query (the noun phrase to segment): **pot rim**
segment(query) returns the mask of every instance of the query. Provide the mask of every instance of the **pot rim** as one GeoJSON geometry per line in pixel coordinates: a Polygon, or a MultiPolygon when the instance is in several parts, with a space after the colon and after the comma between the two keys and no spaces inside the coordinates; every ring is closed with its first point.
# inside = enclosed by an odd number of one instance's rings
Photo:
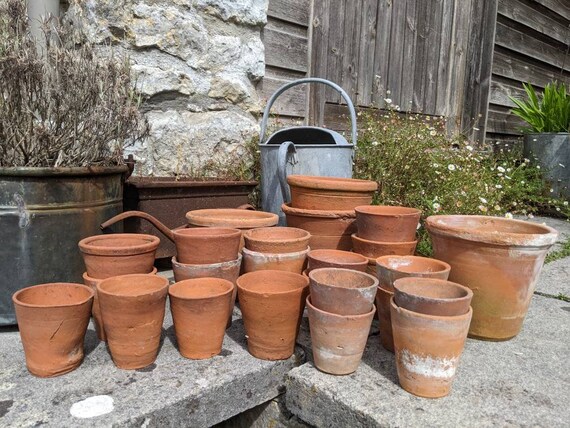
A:
{"type": "Polygon", "coordinates": [[[43,176],[79,176],[102,175],[122,174],[128,172],[128,166],[123,164],[124,165],[110,166],[98,166],[76,167],[0,167],[0,176],[40,177],[43,176]]]}
{"type": "Polygon", "coordinates": [[[211,264],[187,264],[179,262],[175,255],[171,259],[171,263],[179,268],[193,268],[210,269],[225,268],[234,267],[237,265],[241,264],[242,254],[238,252],[238,258],[234,260],[223,262],[211,264]]]}
{"type": "MultiPolygon", "coordinates": [[[[82,275],[84,281],[97,282],[99,282],[103,280],[108,278],[94,278],[88,275],[89,274],[85,271],[82,275]]],[[[148,274],[156,275],[158,271],[158,270],[154,265],[153,268],[148,274]]]]}
{"type": "Polygon", "coordinates": [[[425,274],[447,272],[451,271],[451,266],[447,263],[441,260],[429,257],[425,257],[412,255],[384,255],[386,256],[381,256],[375,259],[376,266],[380,266],[385,269],[391,272],[405,273],[418,274],[425,274]],[[415,259],[428,260],[437,264],[444,267],[444,269],[435,271],[422,270],[420,271],[415,270],[411,272],[399,270],[396,268],[384,264],[383,261],[391,258],[406,259],[415,259]]]}
{"type": "Polygon", "coordinates": [[[292,175],[287,175],[287,183],[291,186],[298,187],[321,190],[332,190],[350,192],[372,192],[377,190],[378,184],[374,181],[350,178],[332,177],[324,176],[292,175]]]}
{"type": "Polygon", "coordinates": [[[140,298],[142,296],[146,296],[161,292],[169,287],[169,280],[166,278],[158,275],[146,274],[129,274],[127,275],[122,275],[111,277],[104,279],[97,284],[97,292],[104,294],[108,296],[119,297],[125,299],[131,299],[135,300],[140,298]],[[118,279],[124,279],[127,278],[148,278],[157,280],[157,285],[155,289],[140,293],[136,294],[125,294],[120,292],[120,290],[116,292],[110,292],[104,289],[104,286],[109,283],[118,279]],[[164,284],[158,284],[158,281],[162,282],[164,284]]]}
{"type": "Polygon", "coordinates": [[[84,284],[74,283],[56,282],[48,283],[40,284],[24,288],[17,291],[12,295],[12,300],[14,304],[22,307],[33,308],[62,308],[69,307],[80,306],[88,302],[89,300],[94,298],[95,294],[92,288],[84,284]],[[89,292],[89,296],[86,298],[74,303],[64,304],[51,305],[41,304],[33,304],[24,302],[19,299],[20,294],[27,290],[34,289],[50,287],[54,287],[55,286],[59,287],[64,286],[72,286],[75,288],[80,288],[89,292]]]}
{"type": "Polygon", "coordinates": [[[266,258],[271,258],[273,257],[281,259],[279,260],[295,259],[305,255],[309,253],[311,247],[308,247],[304,250],[296,252],[286,253],[274,253],[258,252],[250,250],[245,247],[241,249],[243,254],[251,257],[266,258]]]}
{"type": "Polygon", "coordinates": [[[361,215],[373,217],[392,217],[396,218],[405,217],[420,217],[422,212],[422,211],[416,208],[410,207],[401,206],[381,205],[361,205],[363,206],[358,206],[354,209],[356,213],[361,215]],[[384,209],[388,212],[379,212],[378,213],[379,209],[384,209]]]}
{"type": "Polygon", "coordinates": [[[390,306],[403,314],[408,317],[413,317],[433,321],[451,322],[456,321],[461,321],[472,316],[473,310],[472,306],[469,306],[469,310],[464,314],[459,315],[443,316],[430,315],[412,311],[399,306],[395,304],[394,300],[395,296],[392,296],[390,300],[390,306]]]}
{"type": "Polygon", "coordinates": [[[281,295],[301,292],[301,291],[309,286],[309,278],[297,273],[277,270],[260,270],[258,271],[249,272],[237,277],[236,284],[237,288],[247,293],[258,295],[263,295],[267,294],[276,295],[281,295]],[[271,275],[275,278],[279,276],[283,276],[296,279],[303,279],[304,285],[291,289],[280,291],[275,291],[269,292],[261,290],[253,290],[240,284],[245,277],[260,276],[271,275]]]}
{"type": "Polygon", "coordinates": [[[283,212],[287,215],[294,215],[308,217],[331,218],[347,218],[354,219],[356,218],[356,214],[354,210],[341,210],[337,211],[323,210],[312,210],[290,207],[291,202],[282,204],[281,208],[283,212]]]}
{"type": "Polygon", "coordinates": [[[212,220],[219,221],[221,226],[219,227],[224,227],[240,229],[249,229],[253,228],[273,226],[277,224],[279,219],[277,214],[261,211],[257,211],[234,208],[219,208],[215,209],[201,209],[188,211],[185,216],[189,223],[196,226],[211,227],[212,220]],[[221,210],[225,212],[227,216],[221,216],[221,210]],[[244,220],[248,225],[244,226],[244,220]]]}
{"type": "Polygon", "coordinates": [[[103,234],[86,237],[79,241],[78,245],[82,253],[93,255],[112,256],[120,256],[118,253],[122,255],[126,255],[141,254],[153,251],[157,248],[160,243],[160,239],[156,236],[147,234],[129,233],[116,233],[111,234],[103,234]],[[114,238],[138,238],[145,243],[127,246],[102,247],[104,246],[93,245],[93,241],[113,239],[114,238]]]}
{"type": "Polygon", "coordinates": [[[341,263],[345,265],[364,265],[369,263],[366,257],[360,254],[349,251],[333,249],[316,249],[311,251],[310,251],[307,257],[316,261],[326,263],[335,263],[339,264],[341,263]],[[341,255],[342,256],[358,258],[360,261],[347,261],[339,262],[327,260],[322,259],[317,257],[323,252],[332,254],[332,252],[337,253],[337,252],[346,253],[341,255]],[[314,253],[318,253],[316,258],[314,257],[314,253]]]}
{"type": "Polygon", "coordinates": [[[376,306],[374,302],[372,305],[372,310],[364,314],[348,315],[341,315],[334,313],[328,312],[318,308],[312,304],[311,299],[310,293],[306,299],[306,303],[307,307],[317,312],[329,317],[339,318],[352,319],[362,319],[370,317],[370,315],[376,313],[376,306]]]}
{"type": "MultiPolygon", "coordinates": [[[[413,241],[373,241],[362,238],[357,236],[357,233],[352,233],[351,237],[358,242],[359,241],[366,244],[371,245],[393,246],[406,246],[417,245],[419,240],[417,239],[413,241]]],[[[373,259],[376,260],[376,258],[373,259]]]]}
{"type": "Polygon", "coordinates": [[[361,271],[357,271],[352,269],[341,268],[329,267],[324,267],[322,268],[312,269],[308,274],[309,279],[313,282],[324,286],[339,289],[346,289],[348,288],[336,285],[337,284],[324,283],[312,277],[316,274],[325,270],[330,271],[328,270],[347,272],[352,273],[357,275],[355,276],[364,276],[368,278],[373,280],[372,284],[367,286],[359,287],[357,289],[376,288],[380,281],[373,275],[361,271]]]}
{"type": "Polygon", "coordinates": [[[404,278],[400,278],[394,281],[394,285],[395,295],[406,295],[412,298],[417,298],[426,301],[430,301],[436,303],[440,302],[445,303],[468,300],[471,300],[473,296],[473,291],[467,287],[458,283],[442,279],[419,277],[406,277],[404,278]],[[408,284],[417,284],[418,282],[426,284],[426,286],[445,287],[449,289],[457,289],[464,293],[464,296],[454,297],[433,297],[420,294],[416,294],[407,290],[406,289],[408,284]]]}
{"type": "Polygon", "coordinates": [[[176,238],[192,238],[201,239],[224,238],[231,238],[241,236],[242,232],[241,230],[235,228],[223,227],[207,227],[185,228],[171,230],[176,238]]]}
{"type": "Polygon", "coordinates": [[[490,216],[472,215],[434,215],[427,218],[424,225],[430,234],[435,234],[474,242],[478,242],[500,246],[541,247],[549,247],[556,242],[558,235],[558,231],[550,226],[521,220],[490,216]],[[546,233],[525,233],[503,232],[496,231],[492,232],[481,232],[472,227],[468,228],[464,226],[451,226],[445,223],[447,219],[470,218],[479,221],[490,222],[495,221],[501,223],[508,223],[528,227],[529,225],[534,228],[543,230],[546,233]]]}
{"type": "Polygon", "coordinates": [[[221,297],[232,293],[235,287],[235,285],[230,281],[220,278],[204,277],[206,278],[197,278],[187,279],[176,282],[169,287],[168,292],[169,296],[177,299],[193,301],[211,299],[221,297]],[[213,294],[198,296],[187,296],[181,295],[181,289],[195,286],[198,283],[222,283],[225,287],[223,290],[213,294]]]}
{"type": "Polygon", "coordinates": [[[264,227],[249,229],[243,232],[243,236],[246,242],[246,247],[248,241],[255,243],[267,243],[271,244],[276,243],[281,243],[285,245],[290,244],[294,244],[309,240],[311,236],[309,232],[303,229],[292,227],[276,226],[278,227],[264,227]],[[297,237],[285,238],[273,237],[269,236],[262,239],[255,236],[257,234],[264,231],[275,232],[283,231],[285,230],[297,234],[297,237]]]}

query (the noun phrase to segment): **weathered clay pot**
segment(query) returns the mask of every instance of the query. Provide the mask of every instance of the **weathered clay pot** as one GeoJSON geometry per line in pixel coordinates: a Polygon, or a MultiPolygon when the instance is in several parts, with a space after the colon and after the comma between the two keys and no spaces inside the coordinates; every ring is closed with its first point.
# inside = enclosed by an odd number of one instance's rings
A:
{"type": "Polygon", "coordinates": [[[378,326],[381,345],[387,350],[394,353],[394,346],[391,319],[391,300],[395,292],[387,290],[380,286],[377,288],[376,300],[377,314],[379,322],[378,326]]]}
{"type": "Polygon", "coordinates": [[[389,242],[408,242],[414,240],[421,213],[419,209],[396,206],[387,206],[365,205],[355,207],[358,236],[364,239],[372,241],[389,242]]]}
{"type": "Polygon", "coordinates": [[[238,294],[247,340],[249,352],[257,358],[268,360],[276,360],[287,359],[293,354],[296,338],[305,304],[305,299],[308,294],[309,279],[299,274],[289,272],[270,270],[245,273],[237,279],[238,294]]]}
{"type": "Polygon", "coordinates": [[[249,250],[257,252],[274,254],[299,252],[307,249],[311,235],[306,230],[290,227],[267,227],[248,230],[244,232],[245,247],[249,250]]]}
{"type": "Polygon", "coordinates": [[[185,264],[210,264],[226,262],[236,260],[239,252],[242,232],[237,229],[218,227],[202,227],[198,228],[192,228],[178,229],[173,231],[177,254],[177,260],[185,264]]]}
{"type": "Polygon", "coordinates": [[[468,288],[456,283],[444,280],[425,278],[415,278],[411,277],[398,279],[394,283],[394,300],[397,306],[411,311],[429,315],[440,316],[455,316],[462,315],[468,312],[473,295],[473,292],[468,288]]]}
{"type": "Polygon", "coordinates": [[[91,308],[94,296],[92,290],[88,287],[80,284],[64,283],[50,283],[33,286],[19,290],[12,297],[28,370],[35,376],[44,377],[58,376],[69,372],[77,368],[82,362],[84,355],[83,343],[91,312],[91,308]]]}
{"type": "Polygon", "coordinates": [[[347,269],[333,268],[322,268],[309,271],[311,301],[314,306],[326,312],[341,315],[359,315],[368,313],[373,305],[377,287],[379,282],[374,276],[361,272],[347,269]]]}
{"type": "Polygon", "coordinates": [[[241,209],[232,209],[220,208],[218,209],[206,209],[194,210],[187,212],[186,217],[189,224],[193,226],[210,227],[226,227],[240,229],[250,229],[254,228],[275,226],[278,222],[278,215],[266,212],[241,209]]]}
{"type": "Polygon", "coordinates": [[[288,175],[287,180],[290,187],[291,195],[291,207],[309,210],[330,210],[334,211],[343,210],[354,210],[355,206],[371,204],[374,192],[377,190],[377,183],[372,181],[346,178],[314,176],[294,175],[288,175]]]}
{"type": "Polygon", "coordinates": [[[313,250],[308,253],[308,271],[321,268],[330,267],[349,269],[365,272],[368,262],[367,258],[359,254],[347,251],[328,249],[322,249],[320,250],[313,250]]]}
{"type": "Polygon", "coordinates": [[[180,353],[186,358],[195,359],[205,359],[221,353],[227,321],[233,306],[233,292],[235,285],[229,281],[217,278],[200,278],[186,280],[173,284],[169,289],[170,304],[175,332],[180,353]]]}
{"type": "Polygon", "coordinates": [[[156,250],[160,242],[159,238],[153,235],[120,233],[122,234],[112,234],[96,235],[82,239],[78,244],[84,259],[87,274],[92,278],[103,279],[114,276],[139,273],[145,274],[152,271],[155,257],[156,250]]]}
{"type": "Polygon", "coordinates": [[[310,250],[309,248],[302,251],[290,253],[278,253],[274,254],[251,251],[246,248],[242,248],[243,260],[243,270],[245,273],[263,270],[277,270],[298,273],[296,274],[301,274],[305,267],[307,255],[310,250]]]}
{"type": "Polygon", "coordinates": [[[408,392],[421,397],[434,398],[446,396],[450,391],[464,346],[473,312],[471,307],[467,313],[459,316],[452,316],[440,317],[417,313],[396,306],[392,298],[391,307],[391,315],[397,370],[400,385],[408,392]]]}
{"type": "Polygon", "coordinates": [[[376,258],[387,255],[413,255],[418,241],[417,240],[406,242],[382,242],[372,241],[361,238],[355,234],[352,234],[353,251],[370,258],[376,258]]]}
{"type": "Polygon", "coordinates": [[[367,313],[359,315],[340,315],[324,311],[314,306],[311,301],[312,296],[307,296],[307,306],[314,362],[316,368],[327,373],[337,375],[347,375],[357,370],[363,354],[376,308],[374,307],[367,313]]]}
{"type": "Polygon", "coordinates": [[[146,367],[154,362],[157,357],[165,311],[165,305],[169,282],[167,278],[148,274],[132,274],[108,278],[102,281],[97,286],[100,308],[108,344],[113,361],[118,368],[125,369],[134,369],[146,367]]]}
{"type": "Polygon", "coordinates": [[[556,240],[558,234],[556,230],[547,226],[523,221],[483,216],[430,216],[425,222],[432,241],[435,258],[445,261],[451,266],[450,280],[469,287],[474,293],[472,302],[473,318],[469,332],[470,336],[492,340],[507,340],[517,335],[521,329],[547,251],[556,240]]]}
{"type": "Polygon", "coordinates": [[[411,277],[421,277],[447,280],[451,269],[447,263],[439,260],[417,256],[398,256],[393,255],[389,256],[383,256],[376,259],[376,271],[380,286],[388,290],[393,291],[393,287],[394,281],[400,278],[411,277]]]}
{"type": "Polygon", "coordinates": [[[351,234],[356,232],[355,214],[354,210],[339,211],[315,210],[308,210],[295,208],[291,208],[289,204],[283,204],[282,209],[286,216],[287,226],[298,228],[308,231],[311,235],[309,242],[310,249],[332,249],[345,250],[349,251],[352,247],[351,234]]]}

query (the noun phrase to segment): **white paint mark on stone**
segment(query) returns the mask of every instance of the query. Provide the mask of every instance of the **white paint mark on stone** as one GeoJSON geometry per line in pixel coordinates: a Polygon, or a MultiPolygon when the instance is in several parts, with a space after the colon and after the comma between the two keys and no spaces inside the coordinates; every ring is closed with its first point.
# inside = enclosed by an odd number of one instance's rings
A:
{"type": "Polygon", "coordinates": [[[73,404],[70,410],[71,415],[77,418],[91,418],[110,413],[114,410],[113,398],[107,395],[100,395],[98,396],[93,396],[73,404]]]}
{"type": "Polygon", "coordinates": [[[444,358],[433,358],[430,356],[422,356],[411,353],[409,350],[405,349],[401,351],[400,360],[407,371],[426,377],[445,379],[450,379],[454,377],[458,361],[458,357],[444,358]]]}

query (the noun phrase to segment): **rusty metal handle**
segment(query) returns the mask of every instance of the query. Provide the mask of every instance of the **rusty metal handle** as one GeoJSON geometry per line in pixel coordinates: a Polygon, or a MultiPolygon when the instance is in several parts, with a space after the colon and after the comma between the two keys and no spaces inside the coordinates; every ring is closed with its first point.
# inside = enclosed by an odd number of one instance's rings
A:
{"type": "MultiPolygon", "coordinates": [[[[105,229],[115,223],[131,217],[139,217],[144,219],[150,222],[154,226],[169,239],[174,242],[174,232],[157,219],[151,215],[144,212],[138,211],[128,211],[117,215],[106,221],[100,225],[101,229],[105,229]]],[[[183,225],[178,228],[184,227],[183,225]]]]}

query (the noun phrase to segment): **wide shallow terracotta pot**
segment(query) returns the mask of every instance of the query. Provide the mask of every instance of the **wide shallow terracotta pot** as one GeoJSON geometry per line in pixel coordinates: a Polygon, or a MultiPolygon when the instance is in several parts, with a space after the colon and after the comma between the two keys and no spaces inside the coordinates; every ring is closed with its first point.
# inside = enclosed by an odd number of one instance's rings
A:
{"type": "MultiPolygon", "coordinates": [[[[92,307],[92,314],[94,322],[96,333],[100,341],[106,341],[106,337],[102,321],[97,290],[97,284],[103,280],[90,277],[85,271],[83,275],[84,284],[88,286],[93,290],[94,294],[94,299],[92,307]]],[[[158,268],[154,267],[150,274],[156,274],[158,268]]]]}
{"type": "Polygon", "coordinates": [[[316,368],[327,373],[337,375],[346,375],[356,371],[361,361],[376,308],[374,307],[367,313],[359,315],[340,315],[324,311],[314,306],[311,301],[312,296],[307,296],[307,305],[314,363],[316,368]]]}
{"type": "Polygon", "coordinates": [[[257,252],[277,254],[280,253],[290,253],[303,251],[307,249],[311,235],[306,230],[290,227],[267,227],[248,230],[244,232],[245,247],[249,250],[257,252]]]}
{"type": "Polygon", "coordinates": [[[320,268],[309,272],[311,301],[314,306],[326,312],[342,315],[358,315],[368,313],[372,308],[374,301],[378,284],[378,280],[373,276],[363,272],[346,269],[334,268],[320,268]]]}
{"type": "Polygon", "coordinates": [[[387,350],[394,353],[394,346],[392,329],[391,318],[391,300],[395,292],[387,290],[380,286],[379,286],[377,290],[375,301],[376,299],[377,314],[379,322],[379,333],[381,345],[387,350]]]}
{"type": "Polygon", "coordinates": [[[394,301],[397,306],[411,311],[429,315],[442,316],[452,316],[463,315],[469,311],[471,301],[474,293],[468,288],[459,284],[450,281],[427,278],[416,278],[415,277],[397,279],[394,284],[394,301]]]}
{"type": "Polygon", "coordinates": [[[112,234],[96,235],[82,239],[78,244],[84,259],[87,274],[92,278],[103,279],[114,276],[139,273],[145,274],[152,272],[156,250],[161,240],[157,237],[152,235],[120,233],[122,234],[112,234]]]}
{"type": "Polygon", "coordinates": [[[279,270],[301,274],[305,267],[307,255],[310,250],[309,248],[302,251],[291,253],[277,253],[273,254],[267,253],[262,253],[248,250],[247,248],[242,248],[243,260],[243,272],[245,273],[263,270],[279,270]]]}
{"type": "Polygon", "coordinates": [[[308,254],[308,271],[321,268],[330,267],[356,270],[357,271],[365,272],[369,260],[366,257],[359,254],[347,251],[328,249],[321,249],[319,250],[311,250],[308,254]]]}
{"type": "Polygon", "coordinates": [[[291,207],[310,210],[354,210],[355,207],[361,205],[369,205],[372,201],[373,195],[378,186],[376,182],[365,180],[346,178],[314,176],[294,175],[288,175],[287,180],[290,187],[291,195],[291,207]]]}
{"type": "Polygon", "coordinates": [[[439,317],[413,312],[397,306],[392,298],[391,307],[391,315],[397,370],[400,385],[407,391],[420,397],[433,398],[443,397],[449,394],[464,347],[473,311],[471,309],[464,315],[439,317]]]}
{"type": "Polygon", "coordinates": [[[305,304],[305,299],[308,294],[309,279],[299,274],[288,272],[272,270],[247,273],[239,277],[237,281],[238,293],[247,340],[248,350],[254,357],[266,360],[280,360],[289,358],[293,354],[297,334],[305,304]]]}
{"type": "Polygon", "coordinates": [[[89,321],[94,295],[93,291],[85,285],[68,283],[51,283],[33,286],[19,290],[12,297],[28,370],[35,376],[44,377],[58,376],[70,372],[80,365],[84,356],[84,338],[89,321]]]}
{"type": "Polygon", "coordinates": [[[180,263],[191,264],[210,264],[226,262],[236,260],[239,252],[242,232],[237,229],[217,227],[210,227],[208,228],[192,228],[178,229],[173,231],[177,254],[177,259],[180,263]]]}
{"type": "Polygon", "coordinates": [[[358,236],[367,240],[385,242],[408,242],[414,240],[421,213],[419,209],[396,206],[387,206],[366,205],[355,207],[358,236]]]}
{"type": "Polygon", "coordinates": [[[379,280],[379,285],[387,290],[393,291],[393,287],[394,281],[400,278],[413,277],[422,277],[446,280],[448,279],[451,268],[448,264],[440,260],[417,256],[398,256],[392,255],[390,256],[383,256],[376,259],[376,264],[377,276],[379,280]]]}
{"type": "Polygon", "coordinates": [[[125,369],[136,369],[146,367],[155,361],[158,353],[165,311],[165,305],[169,282],[167,278],[148,274],[133,274],[113,277],[103,280],[97,286],[100,308],[108,344],[113,361],[118,368],[125,369]]]}
{"type": "Polygon", "coordinates": [[[387,242],[371,241],[360,237],[356,234],[352,234],[353,251],[370,258],[376,258],[387,255],[413,255],[418,241],[417,240],[406,242],[387,242]]]}
{"type": "Polygon", "coordinates": [[[186,280],[173,284],[169,289],[170,304],[175,332],[180,353],[186,358],[195,359],[205,359],[217,355],[221,352],[227,321],[233,307],[233,292],[235,285],[229,281],[217,278],[200,278],[186,280]]]}
{"type": "Polygon", "coordinates": [[[217,209],[206,209],[194,210],[187,212],[186,217],[189,224],[193,226],[208,227],[226,227],[240,229],[250,229],[254,228],[275,226],[278,222],[278,216],[272,213],[242,209],[232,209],[221,208],[217,209]]]}
{"type": "Polygon", "coordinates": [[[435,258],[445,261],[451,266],[450,280],[468,287],[474,292],[472,303],[473,317],[469,333],[473,337],[491,340],[507,340],[519,334],[525,316],[548,249],[555,243],[558,234],[556,230],[544,225],[517,220],[483,216],[459,216],[434,216],[428,217],[425,224],[431,238],[435,258]]]}

